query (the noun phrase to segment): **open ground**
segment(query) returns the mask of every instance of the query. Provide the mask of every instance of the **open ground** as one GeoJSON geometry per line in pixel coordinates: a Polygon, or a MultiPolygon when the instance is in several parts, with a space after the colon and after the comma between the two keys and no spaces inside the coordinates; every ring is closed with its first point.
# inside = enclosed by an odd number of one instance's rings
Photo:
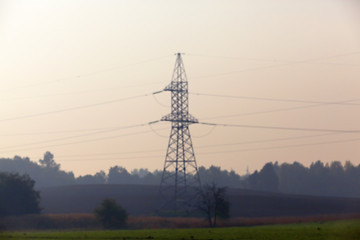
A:
{"type": "Polygon", "coordinates": [[[49,239],[140,239],[200,239],[211,239],[216,240],[220,239],[224,240],[233,239],[266,239],[270,240],[295,239],[293,240],[301,239],[316,240],[320,239],[347,240],[356,240],[360,239],[360,219],[355,220],[345,220],[322,222],[323,221],[308,223],[289,224],[277,225],[271,225],[247,227],[215,228],[214,229],[204,228],[180,229],[164,229],[142,230],[125,230],[103,231],[38,231],[16,232],[7,232],[0,234],[0,239],[40,239],[44,240],[49,239]]]}

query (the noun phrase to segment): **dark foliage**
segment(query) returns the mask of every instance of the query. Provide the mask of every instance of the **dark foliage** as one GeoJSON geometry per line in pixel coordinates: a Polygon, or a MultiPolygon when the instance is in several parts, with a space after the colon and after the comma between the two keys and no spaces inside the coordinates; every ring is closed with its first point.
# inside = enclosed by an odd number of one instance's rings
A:
{"type": "Polygon", "coordinates": [[[34,180],[30,179],[28,175],[24,175],[4,173],[0,173],[0,216],[12,215],[31,214],[36,214],[40,212],[39,201],[40,203],[40,197],[39,192],[34,190],[34,186],[35,184],[34,180]]]}
{"type": "Polygon", "coordinates": [[[126,221],[128,217],[126,210],[119,205],[117,203],[115,199],[104,199],[99,207],[95,208],[94,213],[97,220],[102,224],[105,229],[115,229],[123,227],[126,225],[126,221]]]}
{"type": "Polygon", "coordinates": [[[21,174],[26,174],[36,182],[36,188],[42,187],[75,184],[75,180],[73,172],[67,172],[60,170],[60,164],[56,164],[51,153],[44,153],[44,159],[39,159],[39,164],[30,160],[30,159],[26,157],[22,158],[23,157],[16,156],[12,159],[6,158],[0,159],[0,168],[2,172],[15,172],[21,174]]]}
{"type": "Polygon", "coordinates": [[[89,174],[84,176],[80,176],[77,178],[76,179],[76,183],[79,184],[102,184],[106,183],[106,179],[107,177],[105,172],[103,171],[101,171],[93,175],[91,175],[89,174]]]}
{"type": "Polygon", "coordinates": [[[218,186],[223,186],[239,188],[245,187],[244,181],[242,179],[235,171],[231,170],[232,171],[223,170],[219,167],[214,166],[210,166],[207,170],[205,167],[201,166],[198,170],[202,183],[209,184],[216,182],[218,186]]]}
{"type": "MultiPolygon", "coordinates": [[[[355,166],[348,161],[343,165],[339,161],[335,161],[330,164],[325,164],[318,160],[307,167],[298,162],[290,163],[284,163],[280,165],[277,163],[266,163],[262,169],[241,177],[241,176],[232,170],[228,171],[215,166],[210,166],[209,168],[199,167],[199,173],[202,183],[207,184],[215,182],[221,187],[226,186],[232,188],[244,188],[263,191],[326,196],[351,197],[360,197],[360,165],[355,166]]],[[[16,172],[20,174],[28,174],[36,183],[36,188],[65,185],[86,184],[134,184],[157,185],[161,182],[162,171],[155,170],[151,172],[147,169],[135,169],[130,172],[122,166],[114,166],[110,168],[108,172],[100,171],[92,175],[90,174],[75,178],[74,173],[61,170],[60,164],[56,163],[53,153],[46,152],[43,158],[38,163],[30,161],[30,158],[23,158],[16,156],[12,159],[0,159],[0,169],[4,172],[16,172]]]]}
{"type": "Polygon", "coordinates": [[[58,171],[60,168],[60,164],[57,164],[54,159],[54,155],[52,153],[48,152],[47,151],[44,155],[44,159],[40,159],[39,162],[41,167],[49,169],[54,169],[58,171]]]}
{"type": "Polygon", "coordinates": [[[267,163],[262,169],[260,172],[255,171],[252,175],[250,175],[248,179],[248,183],[250,188],[255,190],[268,191],[277,192],[279,187],[279,180],[274,167],[272,163],[267,163]]]}
{"type": "Polygon", "coordinates": [[[250,189],[275,192],[277,191],[285,193],[314,195],[327,196],[350,197],[360,197],[360,164],[356,167],[348,161],[343,165],[339,161],[335,161],[330,164],[325,164],[320,161],[318,161],[307,167],[303,166],[301,163],[295,162],[291,164],[287,163],[279,164],[267,163],[260,172],[256,171],[247,177],[246,182],[246,188],[250,189]]]}
{"type": "Polygon", "coordinates": [[[223,218],[230,218],[230,202],[226,199],[226,195],[227,187],[218,187],[214,182],[210,185],[205,185],[199,192],[200,197],[197,205],[197,209],[201,211],[205,215],[210,227],[216,227],[217,219],[218,217],[223,218]]]}
{"type": "MultiPolygon", "coordinates": [[[[112,184],[136,184],[157,185],[161,182],[162,171],[156,170],[151,172],[147,169],[142,168],[133,170],[130,172],[126,169],[120,166],[114,166],[109,169],[108,173],[100,171],[92,175],[89,174],[75,178],[74,173],[61,170],[61,166],[56,162],[52,153],[46,152],[42,160],[41,158],[38,163],[29,160],[29,158],[16,156],[12,159],[0,159],[0,169],[5,172],[16,172],[22,174],[27,174],[36,181],[36,187],[39,188],[54,186],[84,184],[103,184],[107,183],[112,184]]],[[[203,183],[217,182],[219,186],[240,187],[244,187],[244,181],[241,181],[240,176],[233,171],[222,170],[220,167],[211,166],[210,168],[200,167],[199,169],[199,173],[203,183]]]]}

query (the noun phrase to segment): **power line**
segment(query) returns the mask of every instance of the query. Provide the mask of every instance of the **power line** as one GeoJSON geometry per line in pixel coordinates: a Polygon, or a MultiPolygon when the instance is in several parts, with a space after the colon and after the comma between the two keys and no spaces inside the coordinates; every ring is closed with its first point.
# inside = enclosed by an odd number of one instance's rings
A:
{"type": "Polygon", "coordinates": [[[360,138],[354,138],[352,139],[338,140],[322,142],[318,142],[305,144],[287,145],[271,147],[259,148],[254,148],[235,150],[219,151],[211,152],[199,153],[204,155],[208,154],[227,153],[238,152],[255,151],[264,150],[281,149],[288,148],[301,147],[308,146],[321,145],[332,144],[349,142],[353,142],[360,141],[360,138]]]}
{"type": "MultiPolygon", "coordinates": [[[[278,138],[272,139],[268,139],[249,141],[234,143],[221,144],[203,145],[197,146],[197,148],[210,148],[228,146],[244,145],[262,143],[268,142],[272,142],[285,141],[302,139],[307,138],[320,137],[332,135],[337,135],[342,133],[327,133],[325,134],[307,135],[294,137],[278,138]]],[[[137,151],[115,152],[111,153],[105,152],[107,153],[84,154],[76,155],[65,155],[59,157],[71,157],[73,158],[76,157],[99,156],[117,155],[122,154],[131,154],[157,152],[163,151],[163,149],[150,149],[152,150],[137,151]]]]}
{"type": "Polygon", "coordinates": [[[84,91],[69,92],[54,94],[55,93],[42,95],[25,96],[21,97],[5,98],[1,98],[0,101],[9,101],[20,100],[35,99],[39,99],[49,97],[63,96],[76,95],[92,93],[97,92],[103,92],[111,90],[121,89],[135,87],[151,85],[153,85],[161,83],[163,81],[158,81],[154,82],[150,82],[142,84],[131,85],[119,86],[114,86],[107,88],[100,89],[96,89],[84,91]]]}
{"type": "Polygon", "coordinates": [[[164,107],[169,108],[170,106],[171,105],[167,105],[162,103],[157,99],[155,95],[153,95],[154,100],[161,106],[164,107]]]}
{"type": "MultiPolygon", "coordinates": [[[[99,128],[97,129],[79,130],[61,131],[48,132],[38,133],[19,134],[11,134],[5,135],[7,134],[0,135],[3,136],[11,136],[30,135],[51,134],[56,133],[74,132],[89,131],[101,131],[99,132],[87,134],[86,135],[91,135],[109,131],[112,131],[117,129],[119,128],[99,128]]],[[[309,106],[300,106],[302,107],[290,108],[285,108],[281,109],[273,110],[262,112],[249,113],[234,115],[229,115],[232,116],[237,116],[253,114],[269,112],[288,110],[296,109],[300,108],[309,107],[309,106]]],[[[62,138],[61,140],[63,139],[74,138],[72,137],[68,137],[66,138],[62,138]]],[[[161,92],[161,91],[159,92],[155,92],[152,94],[156,94],[161,92]]],[[[81,135],[79,136],[74,136],[76,137],[85,136],[85,135],[81,135]]],[[[352,100],[347,100],[350,101],[354,101],[352,100]]],[[[314,106],[315,105],[310,105],[310,106],[314,106]]],[[[224,117],[228,117],[230,116],[226,116],[224,117]]],[[[321,103],[324,104],[326,103],[321,103]]]]}
{"type": "Polygon", "coordinates": [[[271,98],[258,97],[244,96],[225,95],[219,94],[200,93],[196,92],[189,92],[189,94],[200,96],[217,97],[225,98],[240,99],[258,100],[263,101],[287,102],[296,103],[310,103],[326,105],[349,105],[360,106],[360,104],[356,103],[347,103],[350,102],[360,101],[360,98],[350,100],[342,101],[333,101],[329,102],[319,101],[305,100],[291,99],[271,98]]]}
{"type": "MultiPolygon", "coordinates": [[[[198,154],[203,155],[226,153],[242,152],[253,151],[266,150],[281,149],[299,147],[311,146],[320,145],[333,144],[349,142],[353,142],[360,141],[360,138],[352,138],[354,139],[336,140],[332,141],[318,142],[305,144],[301,144],[285,145],[272,147],[256,148],[243,149],[235,150],[230,150],[206,152],[198,152],[198,154]]],[[[77,161],[96,160],[111,160],[126,159],[130,159],[151,158],[159,158],[164,156],[162,155],[158,155],[150,156],[152,155],[148,156],[137,156],[125,157],[101,158],[90,158],[81,159],[71,158],[71,161],[77,161]]],[[[149,151],[142,151],[145,152],[156,152],[161,150],[151,150],[149,151]]],[[[90,155],[81,155],[84,156],[92,156],[90,155]]],[[[134,153],[141,153],[139,152],[131,152],[134,153]]]]}
{"type": "MultiPolygon", "coordinates": [[[[306,135],[294,137],[277,138],[273,139],[265,139],[261,140],[247,141],[235,143],[216,144],[208,145],[202,145],[196,147],[198,148],[210,148],[219,147],[230,146],[243,145],[254,144],[263,143],[274,142],[285,141],[302,139],[309,138],[319,137],[343,134],[341,133],[325,133],[327,134],[306,135]]],[[[65,157],[75,158],[79,157],[100,156],[118,155],[121,154],[129,154],[150,153],[159,153],[164,149],[150,149],[152,150],[136,151],[115,152],[111,153],[106,152],[104,153],[85,154],[73,155],[60,155],[59,158],[65,157]]],[[[347,140],[331,141],[331,143],[334,142],[339,142],[345,141],[345,142],[349,141],[349,139],[347,140]]],[[[292,146],[296,146],[300,145],[302,146],[304,144],[297,144],[295,145],[289,145],[292,146]]],[[[256,149],[268,149],[266,148],[253,148],[256,149]]],[[[223,152],[228,152],[226,151],[220,151],[223,152]]],[[[350,139],[351,141],[355,139],[350,139]]],[[[269,147],[272,148],[274,147],[269,147]]]]}
{"type": "Polygon", "coordinates": [[[238,73],[246,72],[251,71],[263,70],[281,67],[294,65],[298,64],[307,63],[314,61],[334,58],[346,56],[358,54],[360,53],[359,51],[355,51],[357,52],[352,52],[341,54],[334,55],[325,57],[313,58],[297,61],[288,62],[280,64],[276,64],[258,67],[250,68],[239,70],[210,75],[202,76],[195,77],[195,79],[201,78],[212,77],[223,76],[230,75],[238,73]]]}
{"type": "Polygon", "coordinates": [[[159,93],[160,91],[158,92],[149,93],[135,96],[134,96],[112,100],[102,102],[86,105],[68,108],[57,110],[46,112],[34,114],[26,115],[15,117],[10,118],[0,119],[0,122],[10,121],[36,117],[48,115],[65,112],[72,111],[89,108],[115,103],[128,100],[133,99],[144,97],[159,93]]]}
{"type": "Polygon", "coordinates": [[[201,138],[205,137],[209,135],[215,130],[216,126],[215,124],[208,132],[204,134],[199,136],[195,136],[193,135],[194,138],[201,138]]]}
{"type": "Polygon", "coordinates": [[[209,145],[199,146],[196,148],[210,148],[228,146],[244,145],[253,144],[263,143],[274,142],[285,141],[303,139],[308,138],[321,137],[325,136],[343,134],[341,133],[327,133],[325,134],[307,135],[303,136],[291,137],[280,138],[270,139],[257,140],[251,141],[247,141],[235,143],[217,144],[209,145]]]}
{"type": "MultiPolygon", "coordinates": [[[[64,160],[67,161],[99,161],[97,160],[106,161],[116,160],[125,159],[142,159],[157,158],[164,157],[160,155],[156,155],[154,156],[142,156],[128,157],[124,157],[118,158],[120,157],[108,158],[93,158],[77,159],[72,159],[64,160]]],[[[63,160],[63,159],[61,161],[65,161],[63,160]]]]}
{"type": "MultiPolygon", "coordinates": [[[[307,138],[324,136],[331,135],[349,133],[359,133],[360,131],[356,130],[341,130],[319,129],[297,128],[270,127],[266,126],[252,126],[246,125],[224,124],[220,124],[208,123],[200,122],[200,124],[216,126],[231,127],[245,127],[256,128],[277,129],[284,130],[307,131],[313,131],[330,132],[332,133],[324,134],[310,135],[295,137],[281,138],[260,140],[250,141],[237,143],[223,144],[209,145],[199,146],[199,148],[218,147],[223,146],[238,145],[268,142],[291,140],[307,138]]],[[[42,146],[34,148],[16,149],[10,151],[21,150],[30,150],[49,147],[56,147],[60,146],[76,144],[81,143],[92,142],[110,139],[117,138],[125,136],[136,135],[150,132],[154,131],[141,131],[143,132],[138,132],[107,137],[93,139],[81,141],[59,144],[42,146]]],[[[150,150],[146,151],[129,152],[115,153],[111,153],[111,155],[120,154],[126,154],[144,152],[155,152],[160,150],[150,150]]],[[[150,122],[146,124],[141,124],[130,126],[126,126],[121,128],[129,128],[154,124],[159,121],[153,121],[155,122],[150,122]]],[[[354,139],[344,140],[345,142],[350,141],[354,141],[358,139],[354,139]]],[[[333,143],[342,142],[342,140],[338,141],[332,141],[328,143],[333,143]]],[[[162,128],[158,130],[163,130],[168,128],[162,128]]],[[[10,152],[9,150],[4,152],[10,152]]],[[[76,137],[81,137],[79,136],[73,136],[76,137]]],[[[40,144],[38,143],[32,143],[35,144],[40,144]]],[[[326,142],[322,143],[325,144],[326,142]]]]}
{"type": "Polygon", "coordinates": [[[66,157],[75,158],[80,157],[98,156],[107,156],[123,154],[146,153],[151,153],[163,151],[163,149],[152,149],[152,150],[134,151],[117,152],[109,153],[108,152],[102,153],[87,154],[63,155],[58,156],[58,158],[66,157]]]}
{"type": "Polygon", "coordinates": [[[283,62],[282,60],[272,59],[257,58],[247,57],[240,57],[226,56],[214,55],[196,54],[188,53],[185,55],[193,57],[213,58],[221,59],[234,60],[241,60],[252,61],[269,62],[283,62]]]}
{"type": "MultiPolygon", "coordinates": [[[[317,107],[325,105],[331,105],[326,103],[321,103],[317,104],[313,104],[295,107],[281,108],[263,111],[250,112],[246,113],[237,114],[227,115],[217,116],[205,118],[207,119],[211,119],[228,118],[243,116],[259,115],[264,114],[277,112],[294,111],[292,110],[304,109],[308,108],[317,107]]],[[[337,103],[341,103],[357,101],[357,99],[354,99],[350,100],[339,102],[337,103]]]]}
{"type": "Polygon", "coordinates": [[[99,134],[104,133],[116,131],[120,130],[133,128],[147,126],[145,125],[149,125],[149,123],[145,123],[143,124],[139,124],[127,126],[113,128],[101,130],[94,132],[84,134],[73,136],[64,137],[55,139],[47,140],[36,142],[18,145],[0,147],[0,149],[19,148],[19,147],[35,145],[46,143],[53,142],[61,141],[71,139],[85,137],[99,134]]]}
{"type": "Polygon", "coordinates": [[[159,133],[153,128],[152,127],[150,123],[149,126],[152,132],[156,135],[163,138],[167,138],[168,137],[159,133]]]}
{"type": "MultiPolygon", "coordinates": [[[[28,136],[39,135],[43,135],[62,134],[67,133],[86,132],[94,132],[112,130],[122,128],[117,126],[116,127],[98,128],[81,129],[73,130],[63,130],[55,131],[37,132],[22,133],[4,134],[0,134],[1,137],[12,136],[28,136]]],[[[149,122],[152,124],[156,123],[156,121],[152,121],[154,122],[149,122]]]]}
{"type": "MultiPolygon", "coordinates": [[[[274,59],[257,58],[247,57],[242,57],[236,56],[238,57],[228,56],[211,55],[197,54],[190,54],[188,53],[185,55],[190,56],[198,57],[211,58],[223,59],[232,60],[239,60],[252,61],[265,62],[284,63],[288,64],[299,63],[316,64],[329,65],[350,66],[360,66],[359,64],[345,63],[324,62],[304,62],[304,60],[294,60],[274,59]]],[[[352,52],[350,53],[342,54],[326,57],[324,58],[334,58],[344,56],[352,55],[360,53],[360,52],[352,52]]]]}
{"type": "Polygon", "coordinates": [[[91,132],[103,130],[112,129],[117,127],[113,127],[111,128],[99,128],[87,129],[69,130],[54,131],[40,132],[19,133],[7,134],[0,134],[1,137],[5,137],[20,136],[28,136],[41,135],[45,135],[62,134],[66,133],[83,132],[91,132]]]}
{"type": "Polygon", "coordinates": [[[322,132],[344,133],[360,133],[360,130],[342,130],[324,129],[304,128],[283,127],[267,126],[254,125],[236,124],[223,124],[215,123],[203,122],[199,122],[199,124],[214,126],[230,127],[249,128],[266,129],[281,130],[300,131],[322,132]]]}
{"type": "MultiPolygon", "coordinates": [[[[80,141],[70,142],[59,144],[46,145],[37,147],[29,148],[15,149],[3,151],[0,151],[4,153],[6,152],[21,151],[30,150],[47,148],[52,147],[57,147],[69,145],[80,144],[91,142],[93,142],[105,140],[119,138],[127,136],[137,135],[147,133],[153,132],[151,131],[140,131],[142,132],[137,132],[119,135],[112,136],[85,140],[80,141]]],[[[166,128],[161,128],[164,129],[166,128]]]]}
{"type": "Polygon", "coordinates": [[[10,92],[9,91],[21,89],[35,87],[48,84],[57,83],[71,80],[78,79],[94,75],[100,74],[100,73],[112,71],[124,68],[138,65],[155,61],[166,58],[171,56],[173,55],[165,55],[167,56],[162,56],[141,61],[132,63],[126,65],[108,68],[103,69],[86,73],[82,74],[79,74],[61,78],[56,79],[47,81],[44,81],[23,86],[6,89],[6,92],[10,92]]]}

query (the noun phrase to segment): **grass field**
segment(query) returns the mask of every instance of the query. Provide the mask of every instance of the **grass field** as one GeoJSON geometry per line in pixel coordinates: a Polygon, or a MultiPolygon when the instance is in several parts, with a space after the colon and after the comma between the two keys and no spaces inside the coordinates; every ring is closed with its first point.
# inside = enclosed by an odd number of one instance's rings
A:
{"type": "Polygon", "coordinates": [[[248,227],[218,228],[214,229],[203,228],[193,229],[135,230],[103,231],[51,231],[29,232],[6,232],[0,234],[0,239],[43,239],[41,240],[51,239],[135,239],[139,240],[144,239],[187,239],[192,240],[199,239],[226,240],[230,239],[275,240],[360,240],[360,220],[342,220],[340,221],[305,223],[297,224],[275,225],[248,227]]]}

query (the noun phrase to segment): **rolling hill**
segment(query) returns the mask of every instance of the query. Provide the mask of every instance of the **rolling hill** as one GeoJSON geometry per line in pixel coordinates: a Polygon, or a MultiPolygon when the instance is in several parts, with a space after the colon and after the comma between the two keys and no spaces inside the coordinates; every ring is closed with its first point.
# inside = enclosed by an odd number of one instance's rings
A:
{"type": "MultiPolygon", "coordinates": [[[[104,198],[114,198],[132,215],[153,215],[156,209],[158,187],[151,185],[136,185],[101,184],[97,185],[76,185],[44,188],[40,189],[41,195],[41,205],[44,213],[56,214],[57,213],[92,213],[94,208],[99,205],[104,198]]],[[[360,213],[360,199],[356,198],[320,197],[301,195],[295,195],[247,190],[230,188],[228,191],[228,197],[231,204],[231,216],[236,217],[266,217],[289,216],[301,216],[360,213]]]]}

